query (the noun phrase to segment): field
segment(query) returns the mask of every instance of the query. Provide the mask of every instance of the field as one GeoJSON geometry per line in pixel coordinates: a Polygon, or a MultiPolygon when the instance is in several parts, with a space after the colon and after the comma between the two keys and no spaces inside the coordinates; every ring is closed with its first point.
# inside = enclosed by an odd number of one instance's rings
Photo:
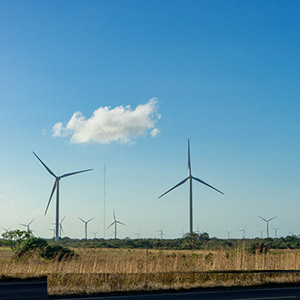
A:
{"type": "Polygon", "coordinates": [[[251,253],[242,248],[227,250],[154,250],[124,249],[74,249],[78,255],[76,258],[50,261],[42,260],[33,255],[27,257],[21,260],[12,259],[12,253],[9,248],[1,247],[0,252],[0,277],[19,277],[23,278],[47,275],[49,279],[48,284],[48,294],[79,293],[91,293],[136,290],[173,289],[198,287],[217,286],[250,285],[275,282],[300,282],[300,274],[292,274],[247,273],[247,271],[269,270],[300,270],[300,250],[271,250],[267,253],[251,253]],[[227,273],[214,273],[214,271],[246,271],[246,273],[231,274],[227,273]]]}

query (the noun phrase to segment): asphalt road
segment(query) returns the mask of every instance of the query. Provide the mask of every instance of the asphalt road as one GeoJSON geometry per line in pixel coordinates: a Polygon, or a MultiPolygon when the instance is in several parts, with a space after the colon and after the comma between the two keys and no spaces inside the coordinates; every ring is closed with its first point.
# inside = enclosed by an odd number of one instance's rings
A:
{"type": "MultiPolygon", "coordinates": [[[[239,300],[270,300],[293,299],[300,299],[300,287],[281,287],[279,288],[251,288],[247,289],[243,288],[239,289],[230,289],[214,291],[200,291],[161,293],[156,293],[137,295],[128,295],[92,297],[86,297],[76,298],[68,297],[60,300],[79,300],[77,299],[86,300],[120,300],[125,299],[142,300],[152,300],[167,299],[182,300],[199,299],[218,300],[222,299],[239,300]]],[[[47,299],[47,281],[34,281],[32,282],[24,282],[0,283],[0,300],[42,300],[47,299]]],[[[50,297],[50,299],[56,299],[51,297],[50,297]]]]}
{"type": "Polygon", "coordinates": [[[45,280],[43,281],[32,281],[28,282],[26,281],[16,282],[0,283],[0,299],[3,300],[42,300],[47,299],[47,281],[45,280]]]}
{"type": "MultiPolygon", "coordinates": [[[[300,287],[293,287],[289,288],[281,288],[247,289],[241,289],[218,291],[199,291],[191,292],[171,293],[153,294],[118,296],[103,297],[83,298],[79,298],[82,300],[95,300],[99,299],[112,300],[130,299],[137,300],[150,300],[169,299],[182,300],[199,299],[218,300],[222,299],[241,300],[271,300],[294,299],[300,299],[300,287]]],[[[67,298],[64,300],[78,300],[78,298],[67,298]]]]}

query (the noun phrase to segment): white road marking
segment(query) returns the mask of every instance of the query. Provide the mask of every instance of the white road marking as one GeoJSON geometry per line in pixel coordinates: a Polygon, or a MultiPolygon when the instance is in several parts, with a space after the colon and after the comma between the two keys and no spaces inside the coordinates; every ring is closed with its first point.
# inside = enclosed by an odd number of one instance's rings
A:
{"type": "Polygon", "coordinates": [[[295,296],[281,296],[279,297],[270,297],[254,298],[242,298],[232,299],[235,300],[263,300],[278,299],[294,299],[297,297],[295,296]]]}

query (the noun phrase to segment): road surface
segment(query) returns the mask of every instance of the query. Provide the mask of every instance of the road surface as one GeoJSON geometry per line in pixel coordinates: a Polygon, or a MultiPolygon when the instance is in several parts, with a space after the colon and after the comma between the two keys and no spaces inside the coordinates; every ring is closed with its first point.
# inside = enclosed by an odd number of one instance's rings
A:
{"type": "Polygon", "coordinates": [[[47,283],[46,279],[41,281],[24,281],[16,282],[0,283],[0,299],[3,300],[42,300],[47,299],[47,283]]]}
{"type": "MultiPolygon", "coordinates": [[[[225,299],[228,300],[272,300],[295,299],[300,299],[300,287],[291,287],[289,288],[272,288],[244,289],[240,289],[217,291],[196,291],[190,292],[168,293],[164,293],[136,295],[96,297],[91,298],[85,297],[79,299],[84,300],[95,300],[99,299],[104,300],[130,300],[128,299],[137,300],[161,300],[172,300],[170,299],[179,300],[202,299],[215,300],[225,299]]],[[[65,300],[78,300],[78,298],[65,298],[65,300]]]]}

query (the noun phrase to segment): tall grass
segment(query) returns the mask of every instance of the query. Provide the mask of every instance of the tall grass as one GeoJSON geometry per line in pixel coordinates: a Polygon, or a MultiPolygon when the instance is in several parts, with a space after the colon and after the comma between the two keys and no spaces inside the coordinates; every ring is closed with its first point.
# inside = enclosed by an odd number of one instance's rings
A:
{"type": "MultiPolygon", "coordinates": [[[[54,293],[61,293],[63,289],[72,292],[81,292],[83,287],[87,293],[86,285],[89,285],[88,291],[93,292],[119,290],[124,290],[132,288],[149,289],[167,287],[180,287],[203,286],[211,281],[217,283],[223,282],[225,277],[206,280],[185,275],[188,280],[179,279],[182,273],[189,274],[206,271],[224,271],[279,270],[300,270],[300,250],[274,250],[267,253],[250,253],[242,248],[231,250],[217,250],[213,251],[197,250],[147,250],[107,249],[76,249],[77,258],[47,261],[39,258],[33,254],[19,260],[0,257],[0,276],[12,276],[25,273],[28,277],[35,276],[50,275],[49,288],[54,293]],[[121,286],[116,283],[122,282],[121,286]]],[[[257,284],[258,277],[249,277],[253,283],[257,284]]],[[[283,276],[287,280],[287,274],[283,276]]],[[[241,283],[241,278],[237,282],[241,283]]]]}

